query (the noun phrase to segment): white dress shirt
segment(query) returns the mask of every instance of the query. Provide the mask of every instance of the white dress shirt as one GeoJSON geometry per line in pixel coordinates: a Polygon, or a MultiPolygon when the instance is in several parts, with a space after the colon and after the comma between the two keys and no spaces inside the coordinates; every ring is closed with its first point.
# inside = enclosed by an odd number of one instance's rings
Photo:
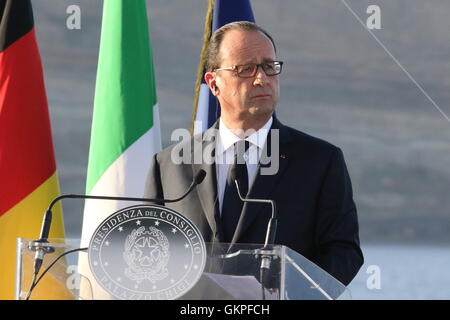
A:
{"type": "MultiPolygon", "coordinates": [[[[224,195],[228,173],[229,166],[234,163],[234,144],[241,139],[228,129],[220,117],[219,128],[219,134],[216,140],[216,145],[215,162],[216,166],[217,188],[219,203],[220,213],[222,212],[222,208],[224,195]]],[[[259,164],[259,160],[261,156],[267,137],[273,121],[272,116],[262,128],[255,132],[245,139],[251,143],[247,152],[243,155],[246,162],[248,176],[249,191],[255,179],[259,164]]]]}

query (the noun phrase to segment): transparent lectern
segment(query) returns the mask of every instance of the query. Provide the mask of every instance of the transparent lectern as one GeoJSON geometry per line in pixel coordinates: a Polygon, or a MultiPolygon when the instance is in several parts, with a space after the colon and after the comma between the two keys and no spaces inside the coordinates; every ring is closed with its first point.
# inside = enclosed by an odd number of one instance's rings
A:
{"type": "MultiPolygon", "coordinates": [[[[84,242],[79,239],[49,239],[48,242],[40,245],[50,248],[49,253],[45,255],[41,273],[51,265],[31,294],[30,299],[74,299],[79,300],[120,299],[172,299],[231,300],[321,300],[350,299],[352,295],[345,286],[326,272],[298,253],[285,246],[274,245],[263,248],[262,244],[235,244],[231,246],[227,243],[206,243],[207,256],[203,271],[188,290],[180,296],[175,295],[184,289],[172,282],[175,291],[158,289],[160,280],[169,283],[171,269],[167,271],[166,279],[153,280],[146,292],[140,289],[148,279],[127,279],[126,272],[115,270],[116,274],[121,272],[125,275],[112,279],[106,286],[104,280],[93,277],[88,264],[87,249],[77,251],[84,242]],[[122,287],[127,287],[128,294],[121,293],[122,287]],[[135,292],[134,296],[129,292],[135,292]]],[[[33,264],[35,253],[31,239],[19,238],[17,244],[17,263],[15,299],[25,299],[30,288],[33,274],[33,264]]],[[[176,249],[169,259],[177,259],[176,249]]]]}

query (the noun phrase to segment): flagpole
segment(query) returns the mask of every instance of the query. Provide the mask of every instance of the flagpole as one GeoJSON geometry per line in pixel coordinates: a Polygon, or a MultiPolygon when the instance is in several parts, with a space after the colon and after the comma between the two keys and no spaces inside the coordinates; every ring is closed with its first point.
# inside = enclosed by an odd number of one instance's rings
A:
{"type": "Polygon", "coordinates": [[[191,137],[194,132],[194,125],[198,108],[198,104],[200,92],[200,87],[202,82],[202,78],[204,73],[206,53],[211,35],[213,14],[214,4],[214,0],[209,0],[208,8],[205,19],[205,24],[203,38],[203,44],[202,49],[200,55],[200,61],[197,72],[197,80],[195,86],[195,92],[193,108],[192,119],[191,124],[190,131],[191,137]]]}

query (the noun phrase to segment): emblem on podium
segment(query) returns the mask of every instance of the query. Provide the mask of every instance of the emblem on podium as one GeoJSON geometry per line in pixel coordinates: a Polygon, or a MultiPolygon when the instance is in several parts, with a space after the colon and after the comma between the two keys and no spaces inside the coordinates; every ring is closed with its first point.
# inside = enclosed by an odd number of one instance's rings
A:
{"type": "Polygon", "coordinates": [[[181,214],[168,208],[155,205],[143,205],[125,208],[110,216],[101,223],[94,233],[91,239],[88,254],[90,267],[95,279],[102,288],[117,299],[149,300],[176,299],[188,292],[196,283],[202,274],[206,261],[206,251],[204,239],[195,225],[181,214]]]}

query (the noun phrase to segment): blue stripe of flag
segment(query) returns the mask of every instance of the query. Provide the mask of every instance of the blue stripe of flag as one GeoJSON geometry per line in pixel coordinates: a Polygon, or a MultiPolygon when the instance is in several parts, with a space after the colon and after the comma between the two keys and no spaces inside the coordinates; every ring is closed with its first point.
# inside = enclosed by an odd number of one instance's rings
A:
{"type": "MultiPolygon", "coordinates": [[[[246,21],[255,22],[250,0],[215,0],[212,25],[212,32],[213,32],[224,25],[236,21],[246,21]]],[[[208,92],[208,96],[203,99],[200,98],[197,110],[196,119],[202,119],[202,114],[207,113],[208,122],[206,128],[205,126],[200,130],[196,129],[195,134],[212,126],[220,116],[220,106],[218,101],[209,90],[208,92]]],[[[203,76],[202,85],[206,85],[203,76]]]]}

